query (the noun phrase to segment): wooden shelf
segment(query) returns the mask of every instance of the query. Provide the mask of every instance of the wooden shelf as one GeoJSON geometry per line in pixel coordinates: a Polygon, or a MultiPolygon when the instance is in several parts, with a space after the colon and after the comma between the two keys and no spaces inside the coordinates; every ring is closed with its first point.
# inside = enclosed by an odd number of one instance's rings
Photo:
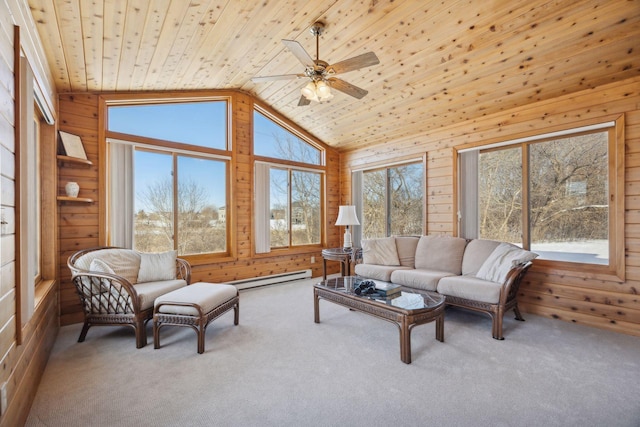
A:
{"type": "Polygon", "coordinates": [[[75,197],[61,196],[57,196],[57,200],[60,202],[66,202],[87,203],[93,203],[94,201],[95,200],[89,198],[75,197]]]}
{"type": "Polygon", "coordinates": [[[57,159],[59,162],[68,163],[72,163],[82,165],[92,166],[93,164],[90,160],[84,159],[62,155],[57,155],[57,159]]]}

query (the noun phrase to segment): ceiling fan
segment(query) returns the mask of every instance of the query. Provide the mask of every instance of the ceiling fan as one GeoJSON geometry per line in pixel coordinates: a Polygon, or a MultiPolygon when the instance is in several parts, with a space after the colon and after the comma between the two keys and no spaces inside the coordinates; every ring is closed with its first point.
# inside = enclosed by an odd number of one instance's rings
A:
{"type": "Polygon", "coordinates": [[[333,99],[332,88],[359,99],[367,95],[368,91],[333,76],[378,64],[379,60],[373,52],[369,52],[347,59],[331,65],[319,58],[319,37],[324,31],[324,24],[320,22],[315,22],[309,31],[316,37],[316,57],[315,61],[297,41],[283,39],[282,42],[305,67],[304,73],[256,77],[252,78],[253,82],[257,83],[266,81],[296,79],[306,77],[311,80],[301,91],[302,95],[297,106],[307,106],[313,101],[318,102],[333,99]]]}

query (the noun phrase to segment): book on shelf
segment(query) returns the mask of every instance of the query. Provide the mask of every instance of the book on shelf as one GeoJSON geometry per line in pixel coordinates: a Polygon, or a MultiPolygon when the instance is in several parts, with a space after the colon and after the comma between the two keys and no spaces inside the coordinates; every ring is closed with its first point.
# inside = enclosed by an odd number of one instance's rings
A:
{"type": "Polygon", "coordinates": [[[386,298],[391,298],[397,296],[401,294],[401,286],[397,284],[379,281],[374,281],[377,293],[386,298]]]}

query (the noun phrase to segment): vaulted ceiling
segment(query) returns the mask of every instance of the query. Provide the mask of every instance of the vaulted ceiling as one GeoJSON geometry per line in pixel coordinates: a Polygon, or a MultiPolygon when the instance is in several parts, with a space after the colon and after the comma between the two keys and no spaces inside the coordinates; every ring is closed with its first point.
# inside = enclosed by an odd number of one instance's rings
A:
{"type": "Polygon", "coordinates": [[[634,0],[285,0],[28,0],[59,92],[155,91],[234,88],[249,92],[330,145],[342,149],[364,147],[450,125],[459,122],[635,76],[640,74],[640,1],[634,0]],[[320,40],[320,58],[331,64],[367,52],[375,52],[381,64],[339,75],[345,80],[369,92],[361,101],[337,91],[332,100],[301,107],[297,106],[306,79],[253,83],[251,77],[303,73],[304,67],[280,40],[296,40],[315,58],[316,43],[308,28],[319,19],[327,26],[320,40]]]}

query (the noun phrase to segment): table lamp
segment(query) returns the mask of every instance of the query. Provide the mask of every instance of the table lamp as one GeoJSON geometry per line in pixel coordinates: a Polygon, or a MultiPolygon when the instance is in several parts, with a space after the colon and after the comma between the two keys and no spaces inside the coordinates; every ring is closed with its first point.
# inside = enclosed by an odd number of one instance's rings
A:
{"type": "Polygon", "coordinates": [[[346,228],[343,239],[343,248],[348,249],[352,248],[352,240],[351,233],[349,227],[353,225],[360,225],[356,213],[355,206],[351,205],[346,206],[339,206],[339,212],[337,220],[335,225],[340,226],[346,226],[346,228]]]}

